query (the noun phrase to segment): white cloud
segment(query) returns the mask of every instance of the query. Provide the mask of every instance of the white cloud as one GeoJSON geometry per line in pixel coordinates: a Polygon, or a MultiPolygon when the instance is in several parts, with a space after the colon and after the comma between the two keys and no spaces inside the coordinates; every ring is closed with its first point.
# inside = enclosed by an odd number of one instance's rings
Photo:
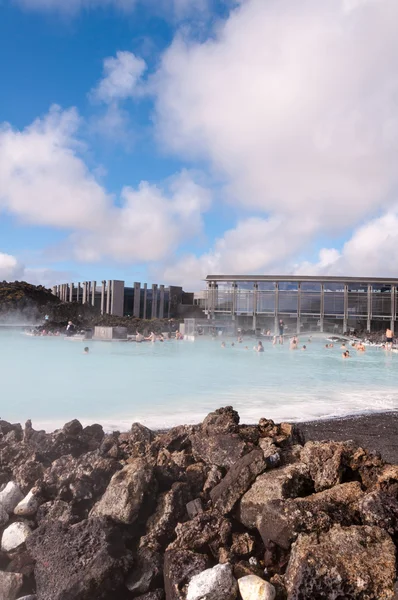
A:
{"type": "Polygon", "coordinates": [[[79,120],[77,113],[74,109],[63,111],[54,106],[45,118],[39,119],[22,131],[15,130],[8,125],[0,126],[0,207],[19,217],[27,223],[67,228],[81,228],[94,226],[111,203],[110,197],[90,173],[85,164],[78,155],[78,151],[81,147],[76,137],[79,120]]]}
{"type": "Polygon", "coordinates": [[[14,256],[0,252],[0,281],[7,280],[5,281],[15,280],[21,277],[24,271],[24,268],[14,256]]]}
{"type": "Polygon", "coordinates": [[[21,132],[6,126],[0,129],[0,208],[30,224],[53,226],[73,232],[63,247],[65,258],[71,255],[82,261],[94,261],[106,257],[122,261],[153,261],[163,259],[164,255],[174,250],[180,242],[200,232],[202,227],[202,214],[209,207],[210,197],[209,191],[196,182],[193,174],[183,171],[162,185],[157,186],[142,182],[137,189],[123,188],[118,206],[91,173],[78,153],[81,147],[76,136],[79,120],[75,110],[63,111],[55,106],[45,118],[38,120],[21,132]]]}
{"type": "Polygon", "coordinates": [[[104,60],[104,75],[96,88],[91,93],[92,98],[107,103],[113,103],[118,100],[123,100],[134,95],[139,81],[146,69],[146,64],[144,60],[127,51],[118,51],[115,57],[109,57],[104,60]]]}
{"type": "Polygon", "coordinates": [[[177,153],[210,160],[214,168],[226,178],[230,197],[247,209],[262,210],[291,220],[310,214],[317,231],[335,230],[355,223],[382,205],[387,205],[398,182],[398,120],[396,106],[398,87],[398,41],[395,25],[398,20],[398,4],[395,0],[365,1],[348,10],[343,0],[308,0],[298,3],[294,0],[247,0],[240,8],[233,12],[214,38],[200,44],[178,36],[165,55],[156,78],[157,94],[157,122],[163,144],[177,153]]]}
{"type": "Polygon", "coordinates": [[[373,219],[356,229],[349,240],[345,243],[341,251],[334,248],[324,248],[320,251],[318,261],[314,263],[308,262],[297,265],[295,269],[296,273],[360,276],[382,276],[397,277],[398,251],[398,207],[396,206],[378,218],[373,219]]]}

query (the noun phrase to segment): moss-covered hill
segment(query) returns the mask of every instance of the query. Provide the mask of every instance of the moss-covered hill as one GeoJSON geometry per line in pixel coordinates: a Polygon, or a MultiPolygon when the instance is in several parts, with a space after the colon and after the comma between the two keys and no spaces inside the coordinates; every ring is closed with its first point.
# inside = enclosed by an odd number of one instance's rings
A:
{"type": "Polygon", "coordinates": [[[24,319],[34,319],[39,317],[46,312],[47,307],[54,306],[60,302],[58,298],[53,295],[51,291],[43,286],[37,286],[24,282],[6,282],[4,281],[0,283],[0,318],[8,317],[13,318],[18,315],[24,319]]]}

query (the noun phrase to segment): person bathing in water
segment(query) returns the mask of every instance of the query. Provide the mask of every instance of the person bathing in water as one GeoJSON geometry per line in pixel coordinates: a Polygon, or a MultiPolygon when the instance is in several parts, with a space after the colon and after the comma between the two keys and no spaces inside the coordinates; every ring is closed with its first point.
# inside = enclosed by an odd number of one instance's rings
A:
{"type": "Polygon", "coordinates": [[[280,319],[279,324],[279,344],[283,344],[283,340],[284,328],[284,323],[282,319],[280,319]]]}
{"type": "Polygon", "coordinates": [[[89,354],[89,347],[85,347],[84,350],[84,354],[89,354]]]}
{"type": "Polygon", "coordinates": [[[152,333],[147,337],[146,336],[145,340],[153,342],[153,343],[156,342],[156,336],[154,332],[150,332],[152,333]]]}
{"type": "Polygon", "coordinates": [[[291,350],[295,350],[297,349],[298,341],[297,337],[295,335],[291,340],[290,344],[290,348],[291,350]]]}
{"type": "Polygon", "coordinates": [[[264,352],[264,348],[262,343],[260,339],[258,342],[257,348],[256,346],[255,349],[254,347],[255,351],[260,352],[264,352]]]}
{"type": "Polygon", "coordinates": [[[386,331],[386,338],[387,348],[388,346],[391,350],[393,343],[393,332],[391,329],[387,328],[386,331]]]}

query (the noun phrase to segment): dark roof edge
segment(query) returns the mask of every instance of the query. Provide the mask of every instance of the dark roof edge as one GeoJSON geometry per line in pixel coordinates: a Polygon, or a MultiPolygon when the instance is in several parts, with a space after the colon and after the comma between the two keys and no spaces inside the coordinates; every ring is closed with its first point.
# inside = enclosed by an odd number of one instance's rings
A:
{"type": "Polygon", "coordinates": [[[398,278],[384,277],[362,277],[326,276],[316,276],[294,275],[214,275],[208,275],[204,281],[280,281],[287,282],[292,281],[303,282],[307,281],[326,282],[337,282],[380,283],[388,284],[389,283],[398,285],[398,278]]]}

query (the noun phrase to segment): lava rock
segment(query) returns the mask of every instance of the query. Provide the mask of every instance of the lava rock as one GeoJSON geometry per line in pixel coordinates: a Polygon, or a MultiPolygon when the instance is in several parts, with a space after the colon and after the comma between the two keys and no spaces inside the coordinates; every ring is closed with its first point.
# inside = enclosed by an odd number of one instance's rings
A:
{"type": "Polygon", "coordinates": [[[166,600],[186,600],[186,592],[187,586],[192,577],[206,570],[209,566],[209,559],[207,555],[195,553],[189,550],[174,549],[166,551],[164,559],[164,580],[166,600]]]}
{"type": "Polygon", "coordinates": [[[122,457],[127,458],[133,458],[144,457],[148,452],[151,444],[155,438],[155,434],[150,429],[139,423],[133,423],[131,427],[130,432],[120,435],[118,439],[119,447],[122,457]]]}
{"type": "Polygon", "coordinates": [[[307,442],[304,447],[301,453],[301,461],[306,464],[314,481],[315,491],[321,491],[342,482],[343,475],[348,465],[350,456],[355,450],[355,445],[351,442],[338,442],[329,441],[325,442],[307,442]]]}
{"type": "Polygon", "coordinates": [[[176,536],[176,540],[168,546],[168,549],[184,549],[210,553],[217,558],[219,549],[229,544],[232,526],[230,522],[218,513],[218,511],[213,510],[196,516],[195,518],[185,523],[178,524],[175,530],[176,536]]]}
{"type": "Polygon", "coordinates": [[[54,521],[58,521],[64,524],[71,524],[76,521],[76,517],[73,513],[71,505],[65,501],[59,500],[55,500],[42,504],[37,511],[36,519],[39,524],[49,523],[54,521]]]}
{"type": "Polygon", "coordinates": [[[31,534],[31,530],[29,526],[25,523],[21,522],[15,522],[8,526],[4,531],[1,540],[1,548],[2,552],[6,553],[10,553],[14,552],[27,542],[26,541],[31,534]]]}
{"type": "Polygon", "coordinates": [[[24,497],[19,487],[15,482],[11,481],[6,486],[0,493],[0,505],[8,514],[12,514],[14,510],[17,505],[24,497]]]}
{"type": "Polygon", "coordinates": [[[164,600],[165,597],[164,590],[160,588],[153,591],[151,591],[143,595],[137,596],[136,595],[135,600],[164,600]]]}
{"type": "Polygon", "coordinates": [[[240,418],[238,412],[234,410],[232,406],[228,406],[216,410],[213,412],[208,414],[202,423],[200,429],[203,434],[232,433],[239,433],[239,424],[240,418]]]}
{"type": "Polygon", "coordinates": [[[13,573],[20,573],[27,577],[33,576],[34,566],[34,561],[26,550],[22,551],[20,549],[17,553],[13,553],[11,560],[7,566],[6,571],[13,573]]]}
{"type": "Polygon", "coordinates": [[[255,529],[262,518],[265,505],[272,500],[296,497],[310,494],[313,490],[313,486],[308,467],[301,463],[297,463],[266,472],[258,477],[252,486],[244,495],[239,503],[238,517],[242,524],[251,529],[255,529]]]}
{"type": "Polygon", "coordinates": [[[256,448],[236,462],[230,469],[226,475],[218,485],[214,487],[210,493],[211,500],[215,508],[222,514],[227,514],[232,511],[235,505],[242,496],[249,488],[259,474],[265,470],[266,464],[263,453],[260,449],[256,448]]]}
{"type": "Polygon", "coordinates": [[[139,594],[143,594],[149,591],[151,587],[154,587],[162,583],[163,561],[161,554],[142,545],[138,550],[134,561],[134,565],[131,573],[127,576],[125,584],[128,590],[136,595],[139,594]]]}
{"type": "Polygon", "coordinates": [[[36,495],[36,489],[32,489],[23,500],[21,500],[15,508],[13,513],[19,516],[30,516],[34,515],[37,511],[39,506],[39,502],[36,495]]]}
{"type": "Polygon", "coordinates": [[[158,499],[157,506],[154,513],[147,521],[147,534],[145,537],[145,543],[157,547],[165,547],[173,537],[175,528],[179,521],[183,520],[187,517],[186,504],[190,497],[189,486],[184,483],[177,482],[173,484],[170,490],[160,495],[158,499]]]}
{"type": "Polygon", "coordinates": [[[307,533],[325,531],[329,529],[333,524],[348,525],[359,522],[357,504],[363,495],[360,482],[351,482],[346,484],[342,484],[307,497],[283,500],[274,500],[264,504],[261,515],[257,526],[263,541],[266,545],[270,540],[285,549],[289,549],[291,543],[299,533],[307,533]]]}
{"type": "Polygon", "coordinates": [[[337,525],[329,531],[321,534],[301,535],[292,547],[291,555],[285,578],[288,600],[312,600],[316,598],[343,598],[347,600],[391,600],[394,594],[395,570],[395,547],[389,535],[378,527],[354,526],[343,528],[337,525]]]}
{"type": "Polygon", "coordinates": [[[276,595],[276,591],[273,585],[261,578],[255,575],[249,575],[239,579],[238,582],[239,590],[242,600],[274,600],[276,595]]]}
{"type": "Polygon", "coordinates": [[[11,573],[0,571],[0,600],[16,600],[21,589],[23,585],[23,578],[22,574],[16,573],[11,573]]]}
{"type": "Polygon", "coordinates": [[[77,436],[83,432],[83,427],[80,422],[76,419],[73,420],[65,424],[62,430],[66,435],[73,436],[77,436]]]}
{"type": "Polygon", "coordinates": [[[378,526],[386,531],[391,535],[395,535],[398,531],[398,500],[393,496],[386,492],[379,490],[375,490],[367,494],[363,495],[358,504],[359,513],[360,513],[362,524],[372,526],[378,526]]]}
{"type": "Polygon", "coordinates": [[[9,519],[9,515],[7,511],[4,509],[2,505],[0,505],[0,527],[2,527],[7,523],[9,519]]]}
{"type": "Polygon", "coordinates": [[[232,533],[232,539],[231,552],[234,556],[243,557],[250,556],[254,550],[255,544],[255,538],[247,532],[242,533],[232,533]]]}
{"type": "Polygon", "coordinates": [[[27,546],[32,558],[36,561],[35,576],[38,597],[42,600],[98,600],[108,598],[112,592],[116,597],[124,582],[124,574],[130,562],[130,557],[118,527],[105,519],[98,518],[86,520],[72,526],[66,526],[59,522],[42,524],[28,539],[27,546]]]}
{"type": "Polygon", "coordinates": [[[113,475],[111,480],[104,494],[92,510],[90,516],[102,516],[109,517],[118,522],[126,524],[132,524],[138,517],[142,505],[148,493],[154,489],[153,468],[142,459],[138,458],[113,475]]]}
{"type": "Polygon", "coordinates": [[[187,503],[186,508],[188,516],[191,519],[200,514],[204,512],[203,506],[202,502],[200,498],[191,501],[187,503]]]}
{"type": "Polygon", "coordinates": [[[214,567],[206,570],[192,577],[188,585],[187,594],[187,600],[235,600],[237,596],[238,586],[233,574],[231,565],[227,564],[219,564],[214,567]]]}
{"type": "Polygon", "coordinates": [[[233,466],[236,461],[244,455],[247,450],[247,444],[240,438],[238,434],[218,433],[213,433],[209,435],[205,435],[201,432],[191,436],[192,452],[195,460],[201,460],[209,465],[214,465],[229,468],[233,466]]]}

